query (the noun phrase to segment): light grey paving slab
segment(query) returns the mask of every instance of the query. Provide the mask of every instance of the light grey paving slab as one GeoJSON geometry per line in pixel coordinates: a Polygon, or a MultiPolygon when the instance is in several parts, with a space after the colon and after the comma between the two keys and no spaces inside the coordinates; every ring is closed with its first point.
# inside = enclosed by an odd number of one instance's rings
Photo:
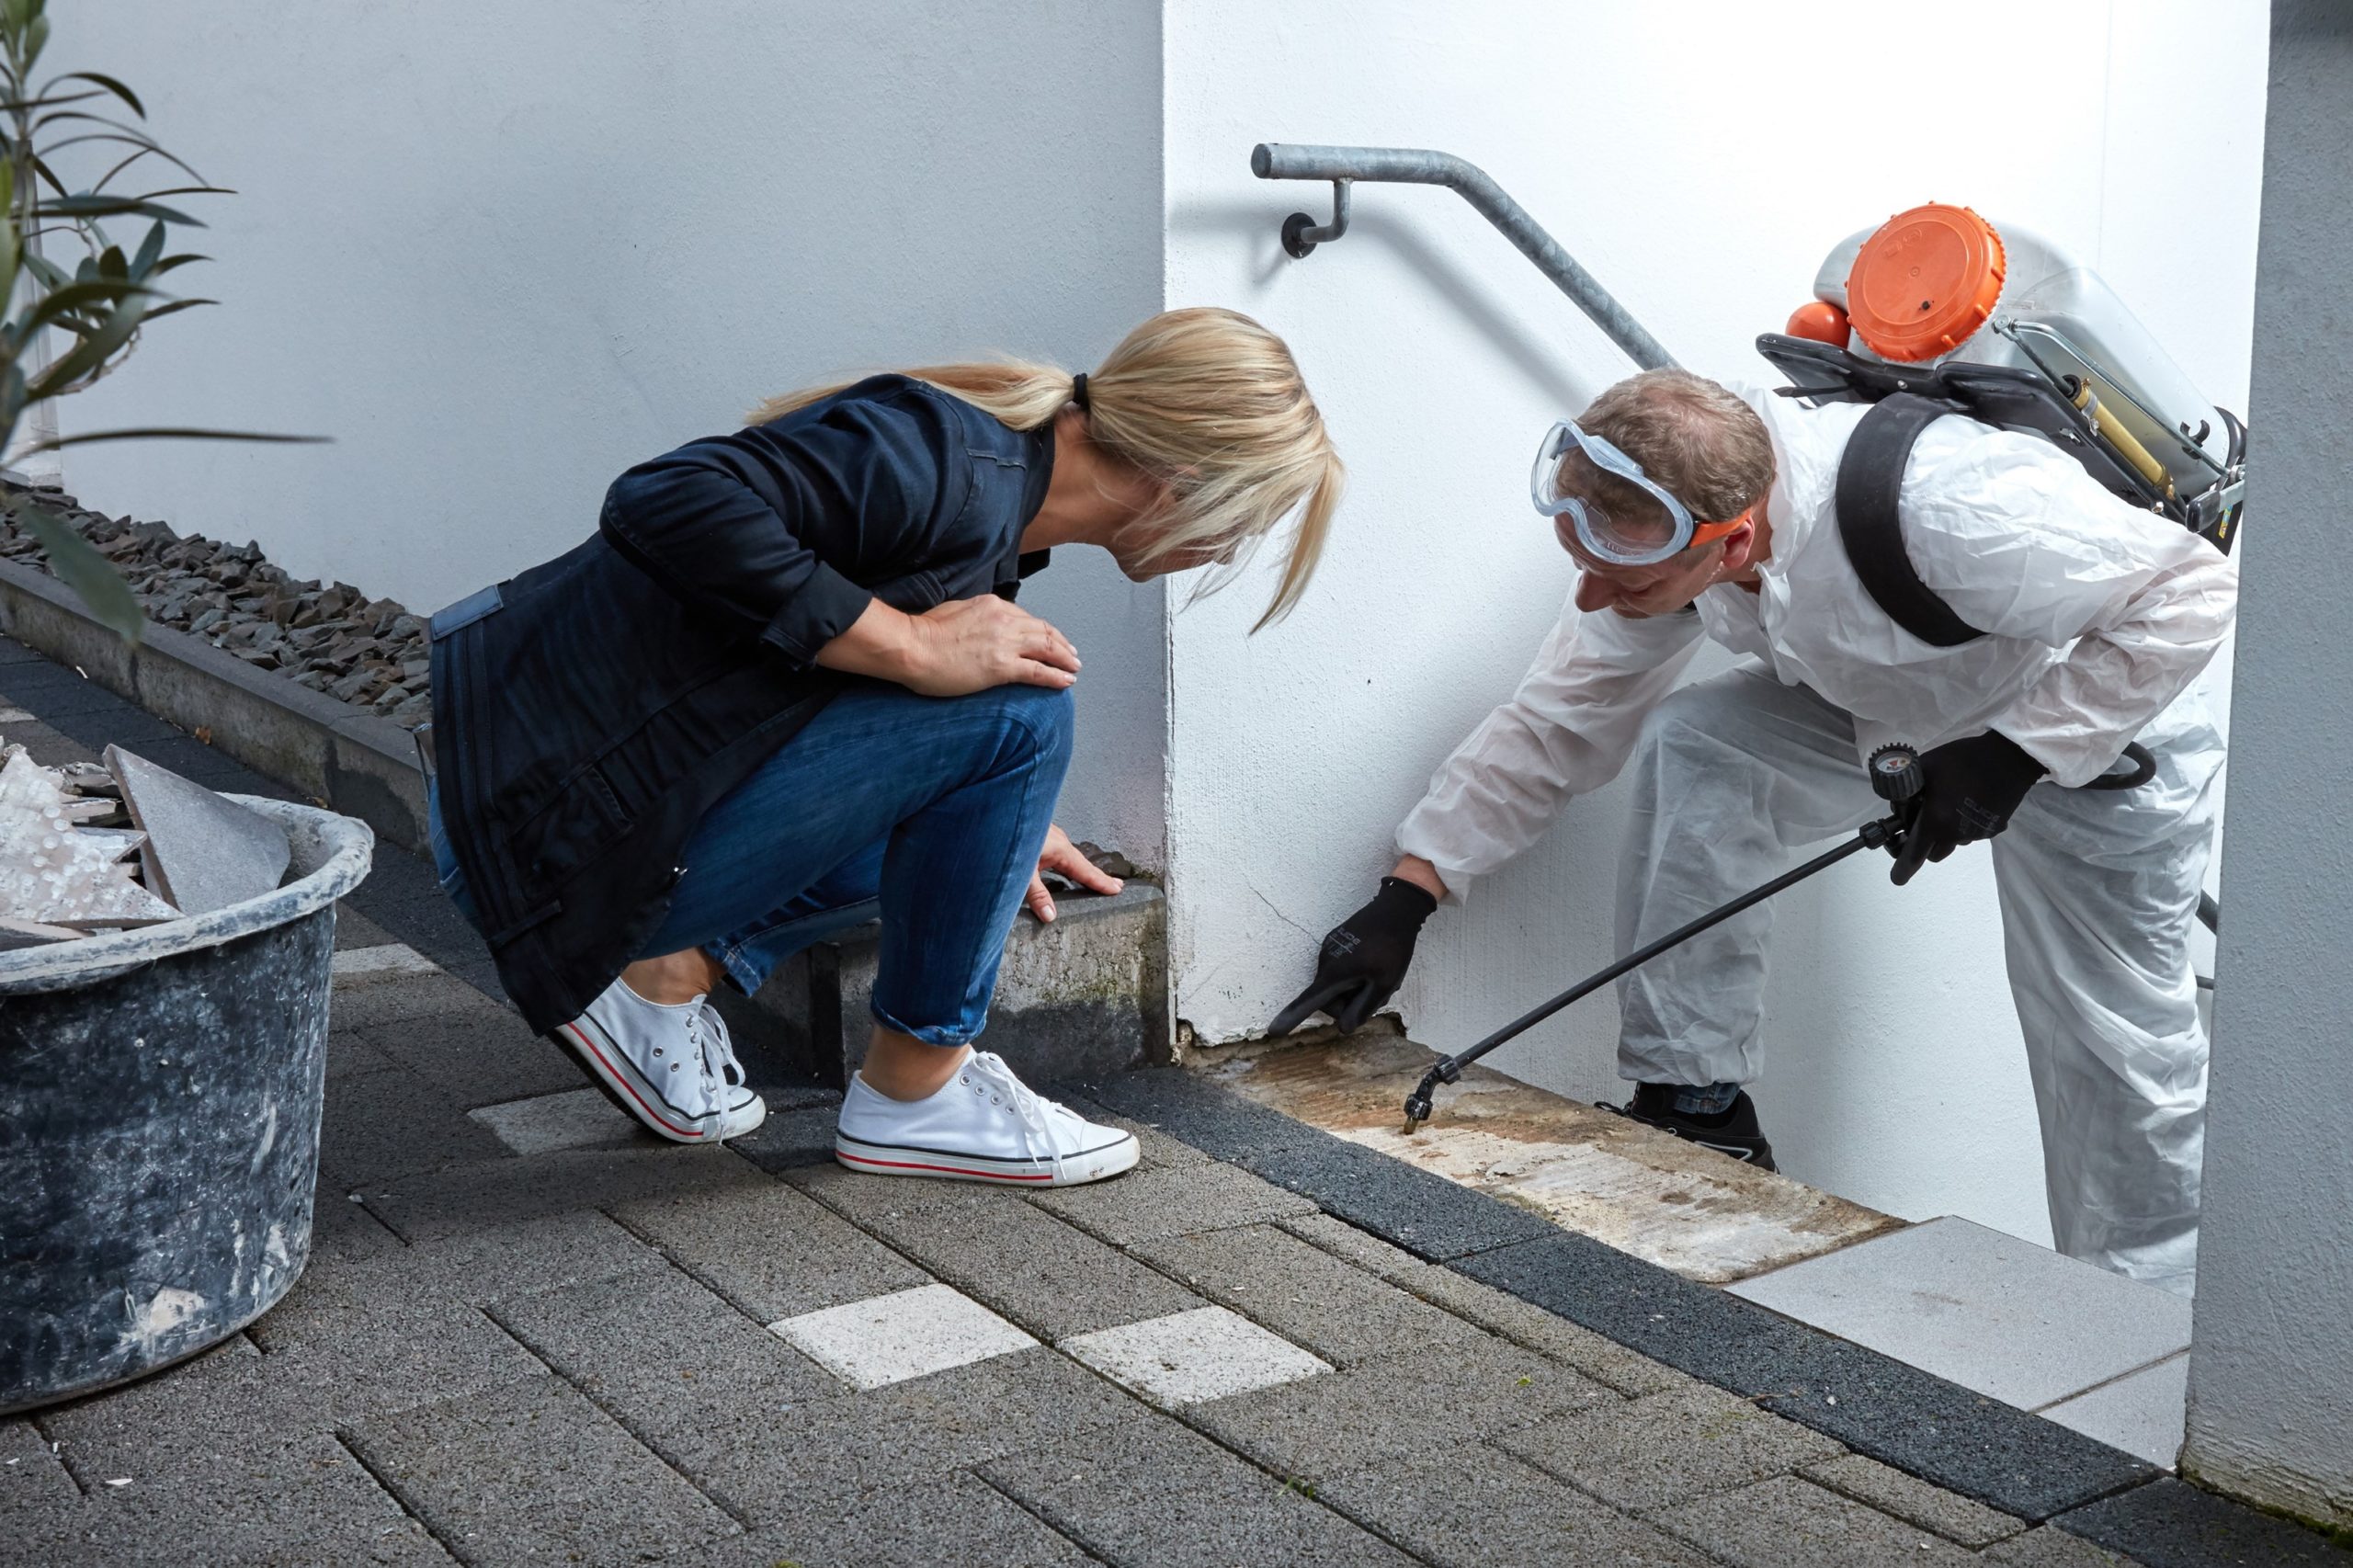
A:
{"type": "Polygon", "coordinates": [[[109,746],[105,756],[135,825],[149,836],[139,851],[155,891],[187,915],[203,914],[256,897],[277,888],[290,860],[290,846],[284,831],[258,813],[119,746],[109,746]]]}
{"type": "Polygon", "coordinates": [[[1948,1216],[1729,1286],[1733,1294],[2023,1409],[2036,1409],[2186,1348],[2189,1339],[2189,1301],[1965,1221],[1948,1216]]]}
{"type": "Polygon", "coordinates": [[[595,1088],[583,1088],[479,1108],[466,1113],[517,1155],[533,1155],[559,1150],[624,1148],[643,1142],[642,1131],[595,1088]]]}
{"type": "Polygon", "coordinates": [[[2043,1409],[2045,1417],[2170,1471],[2174,1470],[2184,1437],[2188,1358],[2185,1353],[2043,1409]]]}
{"type": "Polygon", "coordinates": [[[1976,1559],[1949,1542],[1796,1477],[1780,1477],[1741,1490],[1711,1496],[1653,1515],[1654,1521],[1737,1568],[1820,1568],[1828,1563],[1856,1568],[1891,1568],[1899,1563],[1927,1568],[1960,1568],[1976,1559]]]}
{"type": "MultiPolygon", "coordinates": [[[[396,981],[405,976],[439,972],[438,967],[429,959],[404,944],[386,940],[370,946],[338,946],[331,960],[332,983],[338,987],[396,981]]],[[[339,915],[338,937],[342,934],[339,924],[353,917],[339,915]]]]}
{"type": "Polygon", "coordinates": [[[2026,1528],[2025,1521],[1938,1487],[1859,1454],[1848,1454],[1807,1467],[1805,1478],[1881,1512],[1928,1530],[1967,1547],[1977,1548],[2017,1535],[2026,1528]]]}
{"type": "Polygon", "coordinates": [[[1174,1407],[1227,1397],[1333,1370],[1326,1361],[1222,1307],[1204,1307],[1066,1338],[1057,1347],[1160,1406],[1174,1407]]]}
{"type": "Polygon", "coordinates": [[[857,1389],[870,1390],[1035,1346],[1038,1342],[1025,1332],[949,1286],[935,1284],[790,1317],[769,1325],[774,1333],[857,1389]]]}

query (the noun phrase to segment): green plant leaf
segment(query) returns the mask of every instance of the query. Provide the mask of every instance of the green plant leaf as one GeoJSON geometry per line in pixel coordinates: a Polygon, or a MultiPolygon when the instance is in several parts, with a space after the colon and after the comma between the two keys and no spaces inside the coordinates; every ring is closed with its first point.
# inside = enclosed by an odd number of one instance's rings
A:
{"type": "Polygon", "coordinates": [[[17,324],[21,341],[29,341],[29,332],[96,305],[114,305],[134,296],[153,296],[156,291],[142,283],[120,278],[101,278],[76,282],[43,295],[17,324]]]}
{"type": "Polygon", "coordinates": [[[54,290],[70,286],[74,280],[52,262],[36,253],[28,251],[23,257],[25,267],[46,287],[54,290]]]}
{"type": "Polygon", "coordinates": [[[136,215],[192,227],[204,227],[199,221],[159,203],[142,198],[85,193],[43,199],[35,209],[36,218],[91,218],[123,215],[136,215]]]}
{"type": "Polygon", "coordinates": [[[55,83],[78,80],[91,82],[111,93],[123,101],[135,114],[144,119],[145,112],[140,99],[127,85],[116,78],[99,73],[85,71],[67,74],[56,78],[55,83]]]}
{"type": "Polygon", "coordinates": [[[49,438],[26,448],[21,455],[29,455],[100,442],[132,439],[188,439],[281,444],[332,444],[333,437],[234,431],[191,427],[137,427],[82,433],[49,438]]]}
{"type": "Polygon", "coordinates": [[[38,375],[28,386],[29,398],[37,402],[56,395],[76,381],[98,369],[113,353],[130,340],[142,318],[140,300],[136,296],[124,299],[114,308],[100,329],[85,336],[38,375]]]}
{"type": "Polygon", "coordinates": [[[20,496],[14,504],[16,515],[40,542],[55,574],[80,597],[85,606],[101,623],[134,645],[142,640],[146,620],[134,595],[105,557],[60,517],[20,496]]]}
{"type": "Polygon", "coordinates": [[[159,222],[153,224],[131,262],[131,272],[134,278],[144,278],[149,274],[161,256],[167,233],[167,225],[159,222]]]}

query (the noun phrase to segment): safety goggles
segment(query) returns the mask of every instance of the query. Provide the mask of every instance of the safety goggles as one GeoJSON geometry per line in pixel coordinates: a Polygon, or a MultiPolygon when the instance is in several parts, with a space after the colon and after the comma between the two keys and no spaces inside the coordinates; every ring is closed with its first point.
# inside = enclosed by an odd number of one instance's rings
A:
{"type": "Polygon", "coordinates": [[[1579,545],[1600,561],[1623,567],[1663,563],[1686,550],[1724,536],[1749,519],[1749,512],[1725,522],[1699,522],[1677,498],[1648,477],[1637,462],[1609,442],[1584,431],[1572,420],[1553,425],[1540,447],[1531,475],[1531,496],[1537,511],[1552,518],[1569,517],[1579,545]],[[1573,490],[1585,465],[1620,479],[1619,497],[1607,505],[1573,490]]]}

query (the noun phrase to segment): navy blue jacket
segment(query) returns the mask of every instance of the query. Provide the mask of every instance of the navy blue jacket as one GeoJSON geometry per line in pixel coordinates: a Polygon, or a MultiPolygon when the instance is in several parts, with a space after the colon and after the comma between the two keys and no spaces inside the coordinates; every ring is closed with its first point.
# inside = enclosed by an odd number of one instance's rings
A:
{"type": "Polygon", "coordinates": [[[902,376],[877,376],[765,426],[701,440],[628,471],[609,487],[596,536],[561,556],[444,609],[433,619],[431,692],[442,816],[504,983],[532,1027],[545,1031],[580,1014],[658,930],[699,820],[854,678],[814,665],[817,651],[853,624],[873,597],[910,614],[994,591],[1010,597],[1024,566],[1017,540],[1043,501],[1053,458],[1051,426],[1019,433],[962,401],[902,376]]]}

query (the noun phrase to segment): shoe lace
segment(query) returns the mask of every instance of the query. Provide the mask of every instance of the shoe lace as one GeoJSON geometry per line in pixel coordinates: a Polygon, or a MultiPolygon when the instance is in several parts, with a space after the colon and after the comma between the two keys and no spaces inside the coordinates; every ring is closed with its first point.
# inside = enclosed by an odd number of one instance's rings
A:
{"type": "Polygon", "coordinates": [[[1065,1153],[1052,1131],[1049,1112],[1063,1110],[1058,1103],[1041,1097],[1023,1083],[996,1053],[975,1051],[966,1065],[967,1077],[977,1076],[1004,1103],[1010,1107],[1022,1130],[1025,1157],[1037,1158],[1041,1152],[1052,1160],[1059,1179],[1065,1153]]]}
{"type": "Polygon", "coordinates": [[[700,1056],[704,1086],[713,1094],[716,1108],[723,1112],[727,1108],[722,1088],[744,1084],[746,1076],[734,1053],[727,1027],[718,1011],[705,998],[689,1017],[688,1033],[700,1056]]]}

